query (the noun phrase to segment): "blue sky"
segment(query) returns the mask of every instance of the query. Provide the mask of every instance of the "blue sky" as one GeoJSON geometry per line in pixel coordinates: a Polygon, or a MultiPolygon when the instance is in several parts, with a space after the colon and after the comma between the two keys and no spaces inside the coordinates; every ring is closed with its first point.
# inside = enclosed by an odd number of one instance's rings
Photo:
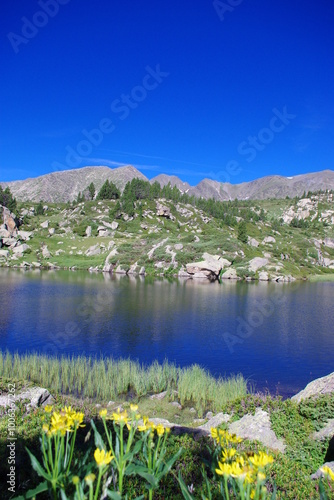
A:
{"type": "Polygon", "coordinates": [[[117,0],[110,1],[66,0],[3,0],[0,9],[0,39],[2,68],[0,106],[0,180],[7,181],[33,177],[55,171],[92,165],[134,165],[150,178],[161,173],[173,174],[194,185],[204,177],[238,183],[273,174],[289,176],[333,168],[334,120],[334,32],[333,28],[334,4],[326,0],[316,2],[305,0],[172,0],[168,2],[117,0]]]}

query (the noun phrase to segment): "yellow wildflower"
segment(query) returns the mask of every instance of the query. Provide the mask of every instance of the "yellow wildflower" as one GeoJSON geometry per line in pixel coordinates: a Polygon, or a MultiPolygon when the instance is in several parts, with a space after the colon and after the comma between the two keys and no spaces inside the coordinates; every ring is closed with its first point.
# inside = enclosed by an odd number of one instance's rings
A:
{"type": "Polygon", "coordinates": [[[117,423],[125,423],[125,425],[128,421],[128,415],[126,410],[122,412],[121,413],[119,407],[117,411],[118,412],[113,412],[112,416],[113,420],[117,423]]]}
{"type": "Polygon", "coordinates": [[[44,411],[47,413],[50,413],[51,412],[53,408],[52,405],[47,405],[44,407],[44,411]]]}
{"type": "Polygon", "coordinates": [[[264,481],[266,479],[266,475],[262,472],[258,472],[257,475],[257,480],[260,481],[264,481]]]}
{"type": "Polygon", "coordinates": [[[94,453],[94,457],[98,467],[103,467],[109,464],[114,457],[114,456],[111,455],[111,451],[110,451],[106,453],[105,450],[97,448],[94,453]]]}
{"type": "Polygon", "coordinates": [[[84,413],[80,412],[73,412],[71,418],[74,423],[75,426],[78,427],[85,427],[85,424],[82,424],[84,417],[84,413]]]}
{"type": "Polygon", "coordinates": [[[219,475],[230,475],[231,473],[231,465],[226,463],[218,462],[219,469],[216,469],[216,473],[219,475]]]}
{"type": "Polygon", "coordinates": [[[325,467],[320,468],[320,471],[326,475],[330,477],[329,478],[333,481],[334,481],[334,473],[332,469],[327,466],[323,466],[325,467]]]}
{"type": "Polygon", "coordinates": [[[261,451],[257,454],[254,454],[254,456],[249,458],[249,460],[255,467],[259,467],[260,468],[264,467],[268,464],[272,463],[274,461],[273,457],[261,451]]]}
{"type": "Polygon", "coordinates": [[[216,428],[211,428],[211,436],[213,439],[217,439],[218,435],[218,432],[216,428]]]}
{"type": "Polygon", "coordinates": [[[91,473],[89,474],[85,477],[85,480],[88,485],[92,485],[96,477],[95,474],[91,473]]]}
{"type": "Polygon", "coordinates": [[[77,476],[73,476],[72,481],[74,485],[76,485],[80,482],[80,478],[77,476]]]}
{"type": "Polygon", "coordinates": [[[163,435],[164,434],[164,430],[165,430],[163,425],[162,424],[158,424],[156,427],[156,430],[159,437],[163,435]]]}
{"type": "Polygon", "coordinates": [[[224,460],[225,461],[230,459],[234,457],[237,452],[237,450],[233,448],[230,448],[222,451],[222,456],[224,460]]]}
{"type": "Polygon", "coordinates": [[[107,412],[108,414],[107,409],[103,409],[99,412],[99,416],[102,418],[104,418],[107,414],[107,412]]]}
{"type": "Polygon", "coordinates": [[[65,435],[65,433],[71,431],[72,423],[65,415],[60,414],[56,412],[52,413],[51,422],[50,432],[53,433],[57,433],[58,431],[62,434],[60,435],[65,435]]]}
{"type": "Polygon", "coordinates": [[[136,412],[138,409],[138,405],[132,404],[130,404],[130,409],[132,412],[136,412]]]}

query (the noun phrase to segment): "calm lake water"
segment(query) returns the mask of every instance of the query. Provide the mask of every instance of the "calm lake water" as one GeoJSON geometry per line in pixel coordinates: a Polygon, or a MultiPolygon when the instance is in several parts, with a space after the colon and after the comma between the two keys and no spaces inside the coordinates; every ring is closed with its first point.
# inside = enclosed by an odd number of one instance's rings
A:
{"type": "Polygon", "coordinates": [[[15,352],[39,352],[54,355],[80,354],[118,358],[132,358],[144,363],[168,360],[184,367],[196,363],[207,369],[215,376],[242,373],[257,390],[269,389],[271,393],[291,396],[313,379],[334,372],[334,283],[303,283],[285,284],[224,282],[220,284],[193,280],[173,281],[144,278],[114,277],[107,275],[65,271],[25,271],[0,269],[0,349],[15,352]]]}

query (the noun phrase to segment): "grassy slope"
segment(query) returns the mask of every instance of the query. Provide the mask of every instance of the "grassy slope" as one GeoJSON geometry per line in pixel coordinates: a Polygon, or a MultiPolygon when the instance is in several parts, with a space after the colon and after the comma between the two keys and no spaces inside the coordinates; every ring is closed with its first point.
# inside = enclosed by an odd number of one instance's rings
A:
{"type": "MultiPolygon", "coordinates": [[[[27,216],[21,230],[33,231],[32,237],[28,243],[30,250],[17,260],[12,258],[0,260],[1,265],[19,266],[23,262],[31,263],[36,261],[47,268],[50,264],[63,268],[76,267],[82,269],[96,268],[101,270],[110,251],[115,249],[117,253],[109,259],[115,267],[119,265],[126,271],[136,262],[139,267],[144,266],[148,274],[176,274],[183,265],[201,259],[203,252],[222,255],[230,261],[240,277],[248,276],[257,278],[259,271],[250,273],[248,264],[251,259],[269,254],[269,262],[265,269],[271,277],[291,275],[297,278],[331,274],[333,270],[320,265],[318,259],[318,250],[313,239],[321,240],[327,237],[334,238],[333,225],[315,221],[310,228],[302,229],[276,223],[295,202],[291,200],[267,200],[245,203],[245,207],[259,213],[262,207],[266,215],[266,221],[247,222],[247,234],[261,244],[256,248],[240,242],[237,238],[237,227],[228,227],[215,218],[206,219],[206,214],[188,205],[179,205],[189,213],[185,215],[174,207],[172,201],[162,201],[169,207],[175,219],[173,220],[156,216],[156,201],[143,201],[143,217],[137,216],[132,220],[126,221],[122,218],[116,221],[120,224],[116,231],[110,231],[109,237],[97,237],[97,227],[103,225],[103,221],[110,224],[112,220],[109,215],[109,211],[114,205],[114,201],[87,202],[71,207],[61,204],[49,204],[44,216],[27,216]],[[93,245],[99,245],[101,253],[94,256],[85,256],[86,251],[93,245]],[[80,236],[88,225],[92,226],[92,237],[80,236]],[[46,245],[51,254],[50,258],[43,258],[41,248],[46,245]],[[272,243],[262,243],[265,236],[273,236],[276,241],[272,243]],[[149,250],[164,240],[167,240],[148,257],[149,250]],[[49,227],[44,229],[39,225],[45,221],[49,221],[49,227]],[[182,250],[175,250],[174,244],[183,244],[182,250]],[[174,262],[167,246],[175,253],[174,262]],[[55,233],[50,235],[49,228],[55,228],[55,233]]],[[[324,196],[319,206],[323,212],[332,209],[333,202],[324,196]]],[[[332,248],[322,246],[321,250],[324,257],[334,260],[334,252],[332,248]]],[[[239,213],[241,217],[243,208],[241,203],[239,213]]]]}

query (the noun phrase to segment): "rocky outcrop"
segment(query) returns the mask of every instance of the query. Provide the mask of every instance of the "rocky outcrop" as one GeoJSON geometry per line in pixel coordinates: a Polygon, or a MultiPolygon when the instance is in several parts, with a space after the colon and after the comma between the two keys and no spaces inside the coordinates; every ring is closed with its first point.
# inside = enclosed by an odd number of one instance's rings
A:
{"type": "Polygon", "coordinates": [[[18,232],[18,229],[20,225],[19,219],[6,207],[0,205],[0,212],[2,212],[2,223],[0,227],[1,230],[5,230],[9,232],[8,237],[16,236],[18,232]]]}
{"type": "Polygon", "coordinates": [[[233,268],[228,268],[221,276],[221,278],[224,279],[236,280],[240,279],[237,274],[237,271],[233,268]]]}
{"type": "Polygon", "coordinates": [[[100,254],[101,253],[101,249],[99,245],[97,244],[88,248],[86,252],[85,251],[85,255],[90,257],[91,256],[95,256],[100,254]]]}
{"type": "Polygon", "coordinates": [[[267,258],[261,257],[254,257],[249,263],[249,270],[255,272],[262,267],[266,266],[268,263],[269,262],[267,258]]]}
{"type": "Polygon", "coordinates": [[[332,373],[324,377],[316,379],[308,384],[304,389],[295,395],[290,399],[298,403],[303,399],[312,397],[316,397],[322,394],[328,394],[334,392],[334,371],[332,373]]]}
{"type": "Polygon", "coordinates": [[[171,212],[170,208],[158,202],[157,201],[156,208],[156,215],[161,217],[165,217],[169,219],[174,220],[175,218],[171,213],[171,212]]]}
{"type": "Polygon", "coordinates": [[[14,396],[9,398],[8,395],[0,395],[0,406],[5,407],[5,408],[13,403],[15,405],[16,402],[28,400],[27,409],[34,408],[48,404],[54,404],[54,399],[51,395],[47,389],[39,387],[33,387],[22,391],[22,392],[14,396]]]}
{"type": "Polygon", "coordinates": [[[269,414],[260,408],[259,407],[256,411],[254,416],[248,414],[239,420],[230,424],[228,428],[230,433],[235,434],[239,437],[252,440],[257,440],[269,448],[284,452],[285,448],[283,441],[277,438],[274,432],[271,428],[269,414]]]}
{"type": "Polygon", "coordinates": [[[203,257],[203,261],[192,263],[186,264],[186,271],[189,276],[193,278],[202,278],[217,279],[220,273],[225,267],[229,267],[231,264],[228,260],[223,258],[218,255],[212,255],[204,252],[203,257]]]}

